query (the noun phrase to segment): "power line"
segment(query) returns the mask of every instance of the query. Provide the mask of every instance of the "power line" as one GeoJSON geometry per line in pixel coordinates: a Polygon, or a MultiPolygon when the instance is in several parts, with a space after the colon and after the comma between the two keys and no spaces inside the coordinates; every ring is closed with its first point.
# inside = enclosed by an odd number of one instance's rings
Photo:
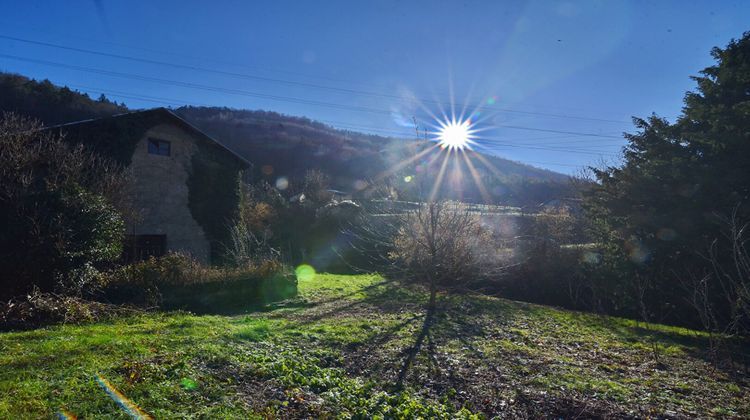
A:
{"type": "MultiPolygon", "coordinates": [[[[399,95],[330,86],[284,79],[267,77],[227,71],[210,68],[150,59],[87,49],[21,38],[0,34],[0,38],[20,42],[88,54],[119,59],[184,69],[246,79],[326,90],[334,92],[392,99],[403,101],[411,101],[413,100],[399,95]]],[[[630,124],[626,121],[570,115],[546,113],[479,105],[475,109],[511,113],[558,118],[582,120],[612,123],[630,124]]],[[[413,98],[420,102],[441,105],[440,101],[421,98],[413,98]]]]}
{"type": "Polygon", "coordinates": [[[490,144],[493,146],[491,147],[480,145],[480,149],[481,148],[488,150],[497,151],[500,147],[505,147],[538,150],[552,151],[559,152],[577,154],[581,154],[599,156],[617,156],[617,154],[604,152],[581,149],[566,149],[558,148],[527,146],[523,146],[514,144],[495,142],[490,144]]]}
{"type": "MultiPolygon", "coordinates": [[[[482,148],[489,150],[497,150],[497,147],[509,147],[526,149],[556,151],[557,152],[594,155],[609,155],[616,156],[613,154],[587,149],[581,149],[546,147],[538,145],[499,143],[510,141],[506,139],[488,138],[482,137],[482,142],[495,146],[495,148],[482,145],[482,148]]],[[[119,97],[123,97],[146,101],[171,105],[187,105],[190,103],[164,98],[126,94],[121,92],[111,91],[85,87],[78,85],[72,85],[70,86],[86,89],[91,89],[91,92],[105,93],[109,93],[119,97]]],[[[366,130],[389,134],[398,134],[407,137],[412,133],[404,131],[388,129],[379,127],[373,127],[349,123],[333,121],[320,120],[320,122],[342,127],[346,129],[366,130]]],[[[255,118],[259,121],[266,121],[261,119],[255,118]]]]}
{"type": "MultiPolygon", "coordinates": [[[[295,103],[308,105],[328,107],[336,109],[360,112],[368,112],[389,115],[393,112],[389,110],[359,106],[351,106],[335,103],[311,100],[301,98],[267,94],[237,89],[219,87],[188,82],[177,81],[141,75],[74,65],[7,54],[0,53],[0,57],[50,66],[103,75],[175,86],[221,93],[265,99],[276,101],[295,103]]],[[[593,133],[557,130],[513,125],[493,125],[496,127],[513,129],[585,136],[592,137],[621,139],[620,137],[593,133]]]]}
{"type": "Polygon", "coordinates": [[[372,96],[380,96],[404,99],[398,96],[382,94],[374,92],[361,91],[357,90],[289,80],[232,72],[210,68],[143,58],[86,49],[38,41],[29,40],[0,34],[0,38],[37,45],[100,56],[171,67],[195,71],[205,72],[246,79],[291,85],[295,85],[320,89],[329,90],[342,93],[353,94],[362,94],[372,96]]]}
{"type": "MultiPolygon", "coordinates": [[[[349,85],[363,86],[373,89],[391,89],[385,85],[339,78],[317,74],[304,73],[276,67],[271,67],[254,64],[247,64],[229,60],[206,57],[199,57],[195,55],[180,53],[170,50],[163,50],[143,47],[142,45],[136,45],[109,41],[99,38],[93,38],[82,36],[78,36],[69,32],[63,32],[51,30],[48,26],[43,27],[30,25],[24,22],[24,28],[33,30],[38,33],[46,34],[56,40],[61,38],[65,38],[75,40],[79,40],[90,43],[95,43],[100,45],[116,47],[145,52],[151,54],[165,55],[204,62],[211,62],[236,68],[241,68],[261,71],[262,72],[271,72],[274,74],[286,74],[301,77],[307,79],[314,79],[349,85]]],[[[583,111],[579,108],[575,108],[555,106],[543,106],[540,108],[553,109],[576,112],[583,111]]],[[[537,105],[530,105],[519,104],[519,106],[523,106],[540,107],[537,105]]],[[[5,20],[9,25],[17,22],[10,20],[5,20]]],[[[630,123],[630,121],[619,121],[623,123],[630,123]]],[[[609,120],[616,123],[619,120],[609,120]]],[[[0,23],[4,20],[1,16],[0,23]]]]}
{"type": "Polygon", "coordinates": [[[547,129],[538,128],[532,127],[519,126],[511,125],[502,125],[496,124],[495,127],[500,127],[521,130],[525,130],[534,131],[555,133],[576,135],[580,136],[595,137],[608,138],[621,139],[621,136],[604,135],[593,133],[586,133],[570,131],[547,129]]]}
{"type": "Polygon", "coordinates": [[[547,162],[535,161],[518,161],[521,163],[530,163],[546,165],[560,166],[573,167],[585,167],[588,165],[582,165],[566,163],[547,162]]]}
{"type": "MultiPolygon", "coordinates": [[[[275,68],[255,65],[241,64],[236,62],[212,58],[198,57],[193,55],[177,53],[173,51],[167,51],[128,44],[89,38],[61,32],[57,31],[51,31],[46,27],[37,27],[25,25],[26,28],[34,29],[35,32],[46,34],[56,39],[61,38],[75,39],[87,42],[94,42],[101,45],[118,47],[155,54],[166,55],[194,60],[207,61],[239,68],[244,68],[263,71],[293,75],[309,79],[315,79],[347,84],[372,87],[379,89],[384,87],[355,81],[319,75],[315,75],[275,68]]],[[[4,20],[0,17],[0,22],[4,20]]],[[[6,20],[6,24],[11,22],[6,20]]]]}
{"type": "MultiPolygon", "coordinates": [[[[571,153],[582,153],[596,155],[616,155],[614,154],[596,150],[577,148],[546,147],[542,144],[538,145],[534,144],[514,143],[506,143],[513,140],[487,137],[481,137],[477,140],[488,148],[486,145],[513,147],[527,149],[557,151],[571,153]]],[[[338,125],[344,125],[354,129],[361,129],[402,134],[406,134],[406,131],[400,131],[370,127],[352,124],[342,123],[334,123],[338,125]]]]}
{"type": "MultiPolygon", "coordinates": [[[[623,144],[624,138],[614,139],[578,139],[577,136],[569,135],[571,136],[564,136],[548,138],[548,139],[557,140],[564,138],[576,138],[573,140],[568,140],[556,142],[550,142],[548,141],[528,143],[535,145],[556,145],[579,144],[583,143],[590,147],[600,146],[605,147],[619,146],[619,145],[623,144]],[[609,142],[607,143],[601,144],[604,142],[609,142]]],[[[536,140],[534,139],[523,139],[523,141],[532,140],[536,140]]]]}

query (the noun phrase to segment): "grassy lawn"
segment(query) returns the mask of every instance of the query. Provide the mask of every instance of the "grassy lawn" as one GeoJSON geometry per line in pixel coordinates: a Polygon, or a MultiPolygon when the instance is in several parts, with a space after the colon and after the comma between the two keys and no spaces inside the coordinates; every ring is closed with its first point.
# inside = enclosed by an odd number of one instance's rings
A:
{"type": "Polygon", "coordinates": [[[402,288],[377,276],[319,275],[300,282],[300,298],[256,313],[233,316],[196,316],[183,313],[147,314],[99,324],[58,326],[32,331],[0,334],[0,418],[39,418],[67,412],[83,417],[128,418],[127,412],[110,399],[97,380],[108,382],[142,410],[155,418],[194,417],[346,417],[358,416],[467,418],[474,415],[590,417],[594,416],[743,417],[750,413],[750,382],[740,372],[713,368],[705,358],[706,336],[691,330],[665,326],[644,327],[635,322],[480,296],[442,297],[441,310],[427,329],[423,307],[426,297],[421,290],[402,288]],[[653,362],[652,342],[657,345],[662,363],[653,362]]]}

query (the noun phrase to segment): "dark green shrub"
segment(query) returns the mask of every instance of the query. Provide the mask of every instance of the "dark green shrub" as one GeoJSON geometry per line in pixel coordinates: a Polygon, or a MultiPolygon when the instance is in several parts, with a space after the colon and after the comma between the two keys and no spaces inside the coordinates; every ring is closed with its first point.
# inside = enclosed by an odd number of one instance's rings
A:
{"type": "Polygon", "coordinates": [[[5,226],[0,232],[0,268],[3,274],[0,284],[0,298],[26,294],[35,286],[44,291],[73,287],[77,294],[81,292],[80,278],[71,279],[71,273],[86,267],[99,268],[120,257],[123,222],[118,212],[112,204],[116,191],[122,190],[122,171],[81,146],[70,146],[49,132],[41,131],[38,124],[17,116],[6,114],[0,119],[0,218],[5,226]]]}

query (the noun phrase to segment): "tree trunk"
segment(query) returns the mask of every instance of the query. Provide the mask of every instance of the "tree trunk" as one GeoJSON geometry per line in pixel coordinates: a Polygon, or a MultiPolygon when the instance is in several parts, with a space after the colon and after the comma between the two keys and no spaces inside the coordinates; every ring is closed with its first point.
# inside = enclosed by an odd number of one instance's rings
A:
{"type": "Polygon", "coordinates": [[[435,281],[430,282],[430,296],[426,315],[425,324],[428,328],[432,324],[433,318],[436,312],[436,305],[437,285],[435,281]]]}
{"type": "Polygon", "coordinates": [[[433,280],[430,284],[430,297],[428,307],[431,311],[434,311],[436,304],[437,285],[436,285],[434,281],[433,280]]]}

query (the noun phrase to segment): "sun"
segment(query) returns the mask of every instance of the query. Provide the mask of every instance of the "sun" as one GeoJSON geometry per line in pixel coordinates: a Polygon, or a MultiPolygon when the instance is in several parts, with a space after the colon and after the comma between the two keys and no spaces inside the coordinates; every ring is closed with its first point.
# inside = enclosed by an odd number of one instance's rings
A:
{"type": "Polygon", "coordinates": [[[453,119],[439,122],[440,126],[437,132],[436,140],[441,147],[445,149],[454,150],[470,149],[474,138],[473,134],[476,130],[472,130],[472,125],[470,119],[460,120],[453,119]]]}

